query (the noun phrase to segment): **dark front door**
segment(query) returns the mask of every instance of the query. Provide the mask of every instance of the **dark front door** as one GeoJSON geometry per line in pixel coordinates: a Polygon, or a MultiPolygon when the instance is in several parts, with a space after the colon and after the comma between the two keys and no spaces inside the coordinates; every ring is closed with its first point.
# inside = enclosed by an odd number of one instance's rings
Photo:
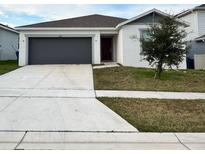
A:
{"type": "Polygon", "coordinates": [[[74,38],[29,38],[29,64],[91,64],[92,62],[92,42],[91,38],[87,38],[83,37],[82,38],[76,37],[72,37],[74,38]]]}
{"type": "Polygon", "coordinates": [[[112,61],[112,38],[101,38],[101,61],[112,61]]]}

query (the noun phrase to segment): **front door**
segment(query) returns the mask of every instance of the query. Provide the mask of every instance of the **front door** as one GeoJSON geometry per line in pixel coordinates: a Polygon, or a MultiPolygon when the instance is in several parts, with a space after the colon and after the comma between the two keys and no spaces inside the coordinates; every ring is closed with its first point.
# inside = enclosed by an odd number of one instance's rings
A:
{"type": "Polygon", "coordinates": [[[112,61],[112,50],[113,52],[112,47],[112,38],[110,37],[102,37],[101,40],[101,61],[112,61]]]}

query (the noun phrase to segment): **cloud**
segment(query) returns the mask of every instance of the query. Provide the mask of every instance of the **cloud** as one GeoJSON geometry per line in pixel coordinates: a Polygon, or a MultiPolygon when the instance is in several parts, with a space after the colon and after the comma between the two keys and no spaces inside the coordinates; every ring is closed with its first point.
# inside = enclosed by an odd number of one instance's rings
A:
{"type": "Polygon", "coordinates": [[[33,23],[52,20],[61,19],[92,14],[101,14],[119,17],[130,18],[135,16],[141,13],[149,10],[153,8],[156,8],[167,13],[175,14],[180,12],[183,10],[191,8],[196,5],[156,5],[158,4],[148,5],[144,4],[124,5],[117,4],[113,5],[81,5],[57,4],[59,5],[48,4],[44,5],[40,4],[31,5],[33,4],[19,4],[17,5],[11,4],[9,5],[0,5],[0,21],[5,20],[4,22],[7,22],[14,25],[20,25],[33,23]],[[6,16],[7,14],[8,18],[1,19],[1,14],[6,16]],[[12,18],[11,17],[15,19],[13,22],[10,18],[12,18]]]}
{"type": "Polygon", "coordinates": [[[15,24],[2,21],[0,21],[1,24],[6,25],[13,28],[16,26],[15,24]]]}
{"type": "Polygon", "coordinates": [[[0,16],[4,15],[4,11],[3,13],[0,9],[0,16]]]}
{"type": "Polygon", "coordinates": [[[44,18],[46,20],[50,20],[69,17],[72,17],[93,13],[95,12],[95,9],[87,5],[64,5],[60,4],[56,5],[49,4],[47,5],[1,5],[0,8],[8,12],[14,12],[20,15],[24,15],[22,14],[36,16],[44,18]]]}

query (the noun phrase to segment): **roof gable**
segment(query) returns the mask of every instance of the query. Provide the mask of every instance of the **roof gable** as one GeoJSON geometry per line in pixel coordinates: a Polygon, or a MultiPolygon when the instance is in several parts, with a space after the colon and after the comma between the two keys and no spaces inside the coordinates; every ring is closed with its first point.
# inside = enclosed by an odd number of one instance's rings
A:
{"type": "Polygon", "coordinates": [[[122,26],[132,22],[136,20],[140,20],[139,19],[152,13],[156,13],[162,16],[169,16],[169,15],[159,10],[156,9],[152,9],[148,11],[139,15],[134,17],[119,24],[117,27],[118,28],[122,26]]]}
{"type": "MultiPolygon", "coordinates": [[[[117,25],[117,28],[119,28],[123,26],[138,20],[138,21],[147,16],[151,14],[156,14],[154,15],[158,14],[156,15],[163,17],[164,15],[164,17],[168,16],[166,17],[170,16],[170,15],[161,11],[156,9],[151,9],[153,10],[150,10],[137,16],[123,22],[117,25]]],[[[185,26],[187,26],[190,24],[188,23],[187,22],[180,19],[177,19],[177,21],[181,23],[185,26]]],[[[149,23],[152,23],[153,22],[152,18],[150,18],[148,19],[152,21],[149,23]]],[[[154,22],[157,22],[156,19],[154,22]]]]}
{"type": "Polygon", "coordinates": [[[129,25],[138,24],[150,24],[154,22],[154,23],[158,23],[162,17],[165,17],[160,14],[153,12],[149,14],[144,16],[129,23],[128,22],[129,25]]]}

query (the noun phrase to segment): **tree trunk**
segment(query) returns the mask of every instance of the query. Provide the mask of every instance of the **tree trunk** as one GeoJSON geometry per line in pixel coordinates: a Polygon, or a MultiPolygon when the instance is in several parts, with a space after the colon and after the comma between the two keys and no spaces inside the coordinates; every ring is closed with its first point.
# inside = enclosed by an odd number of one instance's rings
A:
{"type": "Polygon", "coordinates": [[[160,79],[161,78],[161,74],[163,70],[162,67],[162,63],[160,61],[157,65],[155,73],[155,75],[154,79],[160,79]]]}

